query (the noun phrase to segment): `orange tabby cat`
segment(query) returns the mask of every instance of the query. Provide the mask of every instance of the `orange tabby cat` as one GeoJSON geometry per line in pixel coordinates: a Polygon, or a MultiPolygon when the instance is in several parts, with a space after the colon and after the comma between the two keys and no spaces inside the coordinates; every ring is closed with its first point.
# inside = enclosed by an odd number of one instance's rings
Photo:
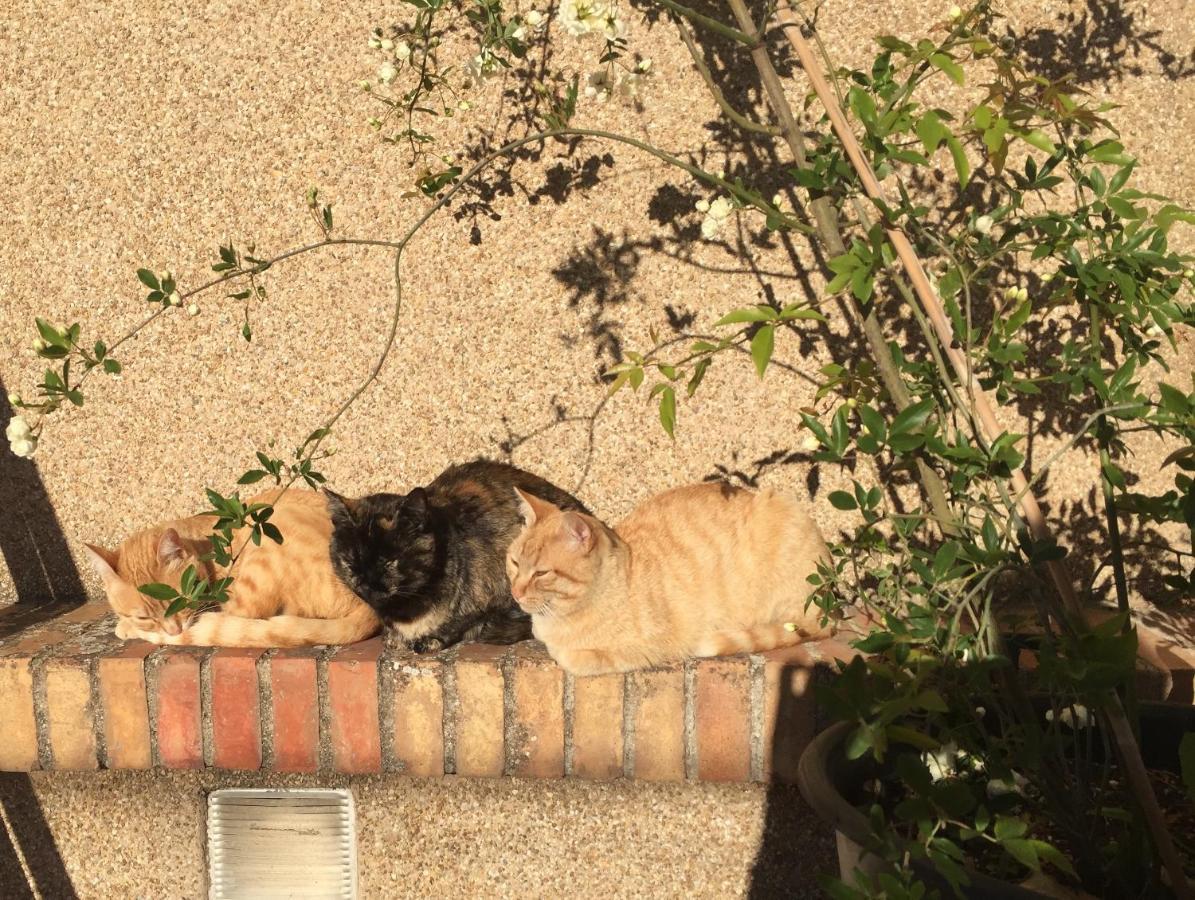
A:
{"type": "MultiPolygon", "coordinates": [[[[292,488],[280,497],[270,520],[284,535],[281,545],[265,538],[260,545],[247,544],[236,565],[228,599],[217,612],[193,613],[190,609],[166,618],[166,604],[140,593],[137,586],[159,581],[178,588],[184,569],[193,564],[201,576],[213,579],[228,573],[211,563],[198,558],[208,550],[213,517],[204,515],[168,522],[132,535],[115,552],[88,544],[89,556],[103,582],[108,601],[120,617],[116,631],[119,638],[138,638],[160,644],[239,647],[287,647],[348,643],[369,638],[382,627],[374,611],[345,586],[334,573],[329,554],[332,523],[322,494],[292,488]]],[[[278,489],[253,497],[249,502],[271,502],[280,495],[278,489]]],[[[244,541],[245,533],[234,533],[234,552],[244,541]]]]}
{"type": "Polygon", "coordinates": [[[794,499],[769,491],[753,492],[717,482],[671,489],[644,502],[614,530],[591,516],[565,511],[520,490],[525,527],[508,550],[507,565],[514,598],[532,617],[533,632],[560,665],[575,676],[626,671],[686,658],[768,650],[832,633],[819,623],[820,611],[805,604],[813,588],[807,580],[828,552],[823,538],[804,507],[794,499]]]}

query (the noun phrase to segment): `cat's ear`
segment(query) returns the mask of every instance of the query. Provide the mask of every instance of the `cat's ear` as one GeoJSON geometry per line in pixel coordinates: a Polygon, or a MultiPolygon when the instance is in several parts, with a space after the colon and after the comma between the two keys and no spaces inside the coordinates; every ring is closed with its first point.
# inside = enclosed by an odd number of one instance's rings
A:
{"type": "Polygon", "coordinates": [[[108,583],[111,579],[119,579],[116,570],[119,559],[119,551],[110,551],[97,545],[85,543],[88,558],[96,572],[104,583],[108,583]]]}
{"type": "Polygon", "coordinates": [[[160,563],[167,564],[180,561],[186,557],[187,553],[183,545],[182,540],[177,530],[173,528],[168,528],[163,531],[158,541],[157,556],[160,563]]]}
{"type": "Polygon", "coordinates": [[[402,512],[407,519],[419,522],[426,520],[428,513],[428,496],[426,490],[421,487],[415,487],[402,499],[402,512]]]}
{"type": "Polygon", "coordinates": [[[322,488],[329,511],[334,523],[338,521],[346,521],[353,524],[357,524],[357,515],[359,501],[341,495],[327,487],[322,488]]]}
{"type": "Polygon", "coordinates": [[[516,487],[514,489],[519,502],[519,511],[525,525],[529,527],[550,514],[560,510],[554,505],[516,487]]]}
{"type": "Polygon", "coordinates": [[[580,553],[586,554],[595,546],[595,537],[592,525],[580,514],[573,512],[565,512],[562,517],[562,523],[563,535],[571,548],[580,553]]]}

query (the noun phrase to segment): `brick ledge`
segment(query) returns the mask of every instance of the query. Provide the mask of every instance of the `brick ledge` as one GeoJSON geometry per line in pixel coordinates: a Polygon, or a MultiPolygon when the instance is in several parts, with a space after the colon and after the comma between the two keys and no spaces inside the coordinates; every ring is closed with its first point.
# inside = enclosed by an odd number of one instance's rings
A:
{"type": "MultiPolygon", "coordinates": [[[[654,781],[792,781],[800,751],[821,725],[809,685],[835,659],[848,659],[855,653],[841,641],[824,641],[770,653],[695,661],[682,666],[592,678],[568,677],[534,641],[508,647],[465,644],[433,657],[384,650],[380,638],[344,647],[277,650],[174,648],[118,640],[112,633],[114,618],[104,603],[91,603],[38,620],[0,640],[0,721],[7,723],[0,747],[0,771],[172,768],[402,774],[418,776],[633,778],[654,781]]],[[[4,615],[0,634],[14,631],[23,621],[4,615]]],[[[4,611],[28,621],[30,611],[4,611]]]]}

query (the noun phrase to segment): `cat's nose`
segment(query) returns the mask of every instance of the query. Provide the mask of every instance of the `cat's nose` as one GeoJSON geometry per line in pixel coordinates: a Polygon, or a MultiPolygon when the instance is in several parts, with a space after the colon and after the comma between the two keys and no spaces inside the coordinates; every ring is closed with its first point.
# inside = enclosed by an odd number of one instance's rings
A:
{"type": "Polygon", "coordinates": [[[163,620],[163,629],[168,635],[175,636],[180,634],[182,629],[176,616],[171,616],[163,620]]]}

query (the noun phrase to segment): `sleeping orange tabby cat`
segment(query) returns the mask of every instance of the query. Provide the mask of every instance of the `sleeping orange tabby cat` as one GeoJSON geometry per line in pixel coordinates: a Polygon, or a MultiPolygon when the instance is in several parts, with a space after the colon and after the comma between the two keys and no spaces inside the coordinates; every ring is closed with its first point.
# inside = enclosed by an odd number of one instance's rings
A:
{"type": "Polygon", "coordinates": [[[820,611],[805,604],[813,588],[807,580],[827,552],[825,542],[805,508],[794,499],[770,491],[754,492],[715,482],[672,489],[644,502],[614,530],[591,516],[565,511],[520,490],[525,527],[509,548],[507,562],[514,599],[532,616],[533,632],[561,667],[578,676],[625,671],[685,658],[768,650],[832,633],[819,623],[820,611]]]}
{"type": "MultiPolygon", "coordinates": [[[[187,565],[195,565],[200,575],[210,579],[228,574],[211,562],[199,561],[208,549],[213,517],[202,515],[164,523],[130,536],[116,552],[88,544],[89,556],[102,581],[110,604],[120,617],[115,633],[122,638],[138,638],[160,644],[239,647],[286,647],[348,643],[372,637],[382,626],[374,611],[345,586],[334,573],[328,553],[332,524],[323,495],[293,488],[280,497],[270,520],[284,535],[281,545],[265,538],[259,546],[248,543],[235,566],[228,599],[218,612],[193,613],[190,609],[166,618],[166,604],[140,593],[137,586],[159,581],[177,587],[187,565]]],[[[254,497],[248,502],[272,502],[281,492],[274,490],[254,497]]],[[[234,533],[234,552],[244,541],[244,533],[234,533]]]]}

